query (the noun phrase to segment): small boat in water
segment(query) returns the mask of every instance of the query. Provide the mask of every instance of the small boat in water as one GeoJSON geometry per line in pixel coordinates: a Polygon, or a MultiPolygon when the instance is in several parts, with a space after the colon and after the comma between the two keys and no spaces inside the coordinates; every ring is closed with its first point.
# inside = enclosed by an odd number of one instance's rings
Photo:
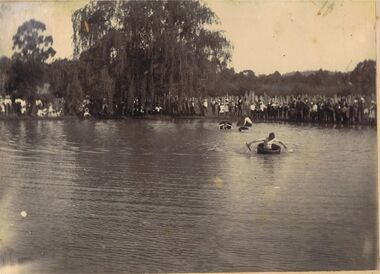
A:
{"type": "Polygon", "coordinates": [[[232,123],[231,123],[227,121],[222,121],[218,123],[220,129],[223,130],[228,130],[233,128],[232,123]]]}
{"type": "Polygon", "coordinates": [[[272,145],[272,149],[270,149],[264,148],[264,143],[259,143],[257,147],[257,153],[260,154],[280,154],[281,152],[281,147],[279,145],[273,144],[272,145]]]}

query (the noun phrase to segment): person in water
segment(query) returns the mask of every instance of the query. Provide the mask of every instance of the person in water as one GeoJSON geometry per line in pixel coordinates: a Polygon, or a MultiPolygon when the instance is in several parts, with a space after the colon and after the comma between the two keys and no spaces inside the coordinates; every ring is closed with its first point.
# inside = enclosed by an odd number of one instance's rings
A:
{"type": "Polygon", "coordinates": [[[238,120],[237,125],[237,126],[244,127],[251,127],[253,125],[253,121],[248,117],[246,115],[243,119],[243,117],[238,120]]]}
{"type": "Polygon", "coordinates": [[[246,116],[247,117],[245,117],[241,119],[237,122],[237,126],[239,126],[239,128],[238,128],[240,132],[241,132],[245,131],[249,129],[249,127],[252,127],[253,123],[251,119],[250,118],[246,116]]]}
{"type": "Polygon", "coordinates": [[[253,124],[252,120],[248,117],[245,117],[243,123],[243,127],[251,127],[253,124]]]}
{"type": "Polygon", "coordinates": [[[249,143],[247,143],[247,146],[250,150],[250,146],[254,143],[259,142],[263,142],[265,150],[266,149],[272,149],[272,145],[275,143],[278,143],[284,146],[285,149],[287,149],[287,147],[284,143],[279,140],[275,138],[275,134],[273,133],[274,132],[270,133],[268,137],[264,139],[261,139],[255,140],[249,143]]]}

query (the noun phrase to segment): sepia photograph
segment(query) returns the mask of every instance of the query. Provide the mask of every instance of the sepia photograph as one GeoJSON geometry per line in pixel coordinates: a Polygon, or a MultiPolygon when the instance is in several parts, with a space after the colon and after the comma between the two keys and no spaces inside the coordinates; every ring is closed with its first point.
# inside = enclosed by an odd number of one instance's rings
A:
{"type": "Polygon", "coordinates": [[[377,85],[376,0],[120,0],[106,1],[84,0],[0,0],[0,274],[187,273],[272,272],[378,270],[378,196],[377,85]]]}

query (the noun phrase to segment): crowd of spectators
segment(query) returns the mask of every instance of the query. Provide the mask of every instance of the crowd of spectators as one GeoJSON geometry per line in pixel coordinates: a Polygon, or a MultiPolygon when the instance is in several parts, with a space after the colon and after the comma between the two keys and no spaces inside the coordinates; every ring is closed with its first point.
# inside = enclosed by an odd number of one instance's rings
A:
{"type": "Polygon", "coordinates": [[[277,97],[272,98],[262,96],[251,100],[240,97],[228,99],[224,98],[212,98],[211,103],[212,113],[215,115],[249,116],[254,120],[266,120],[285,121],[304,122],[327,123],[365,124],[376,125],[376,100],[362,96],[336,96],[332,97],[318,96],[299,96],[277,97]]]}
{"type": "MultiPolygon", "coordinates": [[[[327,123],[361,124],[376,125],[376,100],[372,97],[357,95],[339,96],[335,95],[331,97],[302,95],[298,96],[281,96],[271,97],[266,95],[260,96],[232,96],[197,98],[179,98],[175,96],[165,96],[158,98],[152,102],[147,100],[143,102],[140,98],[134,98],[129,110],[127,102],[113,103],[111,108],[107,99],[95,100],[86,95],[79,108],[78,116],[87,117],[106,117],[137,116],[157,114],[180,116],[248,117],[255,121],[281,121],[327,123]]],[[[64,117],[65,102],[63,98],[54,98],[49,100],[43,97],[31,100],[0,95],[0,116],[13,115],[43,117],[64,117]]]]}
{"type": "Polygon", "coordinates": [[[53,118],[62,117],[64,114],[64,98],[56,98],[49,100],[43,97],[31,100],[27,100],[22,98],[12,98],[8,95],[0,95],[0,116],[20,116],[43,117],[48,117],[53,118]]]}

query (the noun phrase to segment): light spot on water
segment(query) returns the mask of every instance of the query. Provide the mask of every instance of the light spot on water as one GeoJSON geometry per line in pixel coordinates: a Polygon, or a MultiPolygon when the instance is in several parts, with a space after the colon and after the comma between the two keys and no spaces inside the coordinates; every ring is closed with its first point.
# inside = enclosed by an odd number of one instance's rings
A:
{"type": "Polygon", "coordinates": [[[27,215],[26,211],[21,211],[20,215],[25,218],[27,215]]]}
{"type": "Polygon", "coordinates": [[[214,183],[217,188],[222,188],[223,186],[223,181],[220,177],[216,176],[214,179],[214,183]]]}
{"type": "Polygon", "coordinates": [[[143,221],[144,226],[145,225],[149,225],[151,223],[148,221],[143,221]]]}

